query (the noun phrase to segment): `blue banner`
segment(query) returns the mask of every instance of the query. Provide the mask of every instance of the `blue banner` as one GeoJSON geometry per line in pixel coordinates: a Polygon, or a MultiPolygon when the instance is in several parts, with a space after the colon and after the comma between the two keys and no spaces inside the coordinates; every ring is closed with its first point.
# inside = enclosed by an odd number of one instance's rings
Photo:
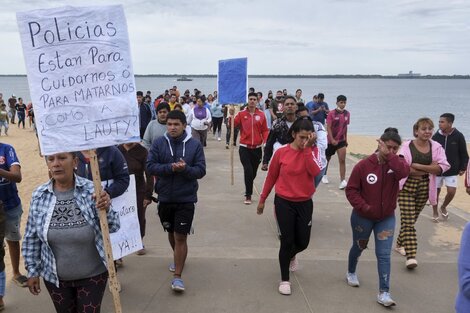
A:
{"type": "Polygon", "coordinates": [[[219,104],[242,104],[246,103],[247,93],[247,82],[248,78],[247,69],[247,58],[239,58],[235,59],[219,60],[218,83],[218,100],[219,104]]]}

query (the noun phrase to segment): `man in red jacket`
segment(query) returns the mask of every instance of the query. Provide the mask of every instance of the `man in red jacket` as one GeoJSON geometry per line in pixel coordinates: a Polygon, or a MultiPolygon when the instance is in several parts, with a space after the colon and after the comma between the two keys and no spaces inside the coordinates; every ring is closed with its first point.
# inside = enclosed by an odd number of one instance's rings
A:
{"type": "Polygon", "coordinates": [[[244,203],[248,205],[252,203],[251,197],[253,192],[253,182],[256,176],[259,165],[261,161],[262,153],[262,146],[266,141],[269,134],[269,131],[264,113],[256,107],[258,101],[256,93],[253,92],[248,94],[248,104],[245,110],[239,112],[234,119],[234,126],[240,130],[240,142],[239,153],[241,162],[244,169],[245,193],[245,199],[244,203]]]}

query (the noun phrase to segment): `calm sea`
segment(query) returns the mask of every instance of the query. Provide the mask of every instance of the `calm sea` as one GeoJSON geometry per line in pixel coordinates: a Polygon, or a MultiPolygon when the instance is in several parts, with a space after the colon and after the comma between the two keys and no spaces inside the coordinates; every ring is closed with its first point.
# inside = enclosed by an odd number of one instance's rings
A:
{"type": "MultiPolygon", "coordinates": [[[[371,135],[378,136],[385,128],[390,126],[397,127],[404,137],[412,137],[412,126],[416,119],[423,116],[427,116],[433,119],[437,125],[439,115],[445,112],[450,112],[456,114],[456,120],[454,124],[466,137],[470,139],[470,80],[446,79],[328,79],[306,78],[250,78],[248,85],[263,93],[266,98],[268,90],[287,89],[289,93],[294,93],[297,88],[302,88],[304,101],[310,101],[313,95],[320,92],[324,93],[330,109],[335,107],[336,96],[340,94],[346,95],[348,99],[347,108],[351,113],[350,133],[364,135],[371,135]]],[[[144,91],[151,90],[154,97],[176,84],[182,93],[186,88],[192,90],[197,88],[207,94],[217,89],[217,78],[196,78],[188,82],[177,82],[175,78],[168,77],[136,77],[137,89],[144,91]]],[[[0,90],[7,100],[13,92],[18,97],[23,97],[26,102],[30,101],[29,90],[26,77],[0,77],[0,90]]]]}

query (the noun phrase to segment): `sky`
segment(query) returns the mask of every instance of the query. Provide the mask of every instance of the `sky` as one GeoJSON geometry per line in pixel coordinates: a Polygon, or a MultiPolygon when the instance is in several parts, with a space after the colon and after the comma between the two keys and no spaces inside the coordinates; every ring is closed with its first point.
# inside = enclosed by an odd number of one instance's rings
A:
{"type": "MultiPolygon", "coordinates": [[[[231,58],[248,57],[248,74],[263,74],[286,75],[370,74],[393,75],[410,71],[427,75],[470,75],[470,0],[312,0],[292,1],[272,0],[126,0],[123,4],[127,20],[133,64],[134,74],[217,74],[218,60],[231,58]]],[[[57,7],[65,5],[79,6],[121,4],[117,1],[97,0],[21,0],[0,0],[0,74],[26,74],[15,12],[57,7]]]]}

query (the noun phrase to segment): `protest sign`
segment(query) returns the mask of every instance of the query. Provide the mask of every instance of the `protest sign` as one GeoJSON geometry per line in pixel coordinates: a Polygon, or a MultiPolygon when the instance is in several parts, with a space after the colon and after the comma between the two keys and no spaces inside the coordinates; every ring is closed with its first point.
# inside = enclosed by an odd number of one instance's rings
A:
{"type": "Polygon", "coordinates": [[[126,20],[122,5],[114,6],[80,7],[69,7],[21,12],[17,13],[17,20],[21,38],[32,102],[34,106],[36,123],[42,154],[47,155],[60,152],[79,151],[122,143],[139,141],[139,111],[135,94],[136,90],[130,51],[126,20]]]}
{"type": "Polygon", "coordinates": [[[231,177],[231,185],[234,185],[234,151],[233,147],[234,139],[234,125],[235,109],[234,105],[246,103],[247,95],[248,76],[247,69],[247,58],[238,58],[234,59],[219,60],[218,77],[218,100],[220,104],[225,105],[229,104],[233,113],[229,113],[230,117],[230,126],[231,131],[229,143],[230,151],[231,177]]]}
{"type": "Polygon", "coordinates": [[[248,78],[247,71],[247,58],[239,58],[235,59],[219,60],[218,77],[218,102],[221,104],[239,104],[246,103],[248,78]]]}
{"type": "MultiPolygon", "coordinates": [[[[130,181],[127,190],[120,196],[112,199],[112,209],[119,214],[120,224],[120,229],[116,232],[110,234],[114,261],[135,252],[143,248],[137,211],[136,187],[135,182],[135,176],[130,174],[130,181]]],[[[105,186],[106,182],[103,182],[102,185],[105,186]]]]}

